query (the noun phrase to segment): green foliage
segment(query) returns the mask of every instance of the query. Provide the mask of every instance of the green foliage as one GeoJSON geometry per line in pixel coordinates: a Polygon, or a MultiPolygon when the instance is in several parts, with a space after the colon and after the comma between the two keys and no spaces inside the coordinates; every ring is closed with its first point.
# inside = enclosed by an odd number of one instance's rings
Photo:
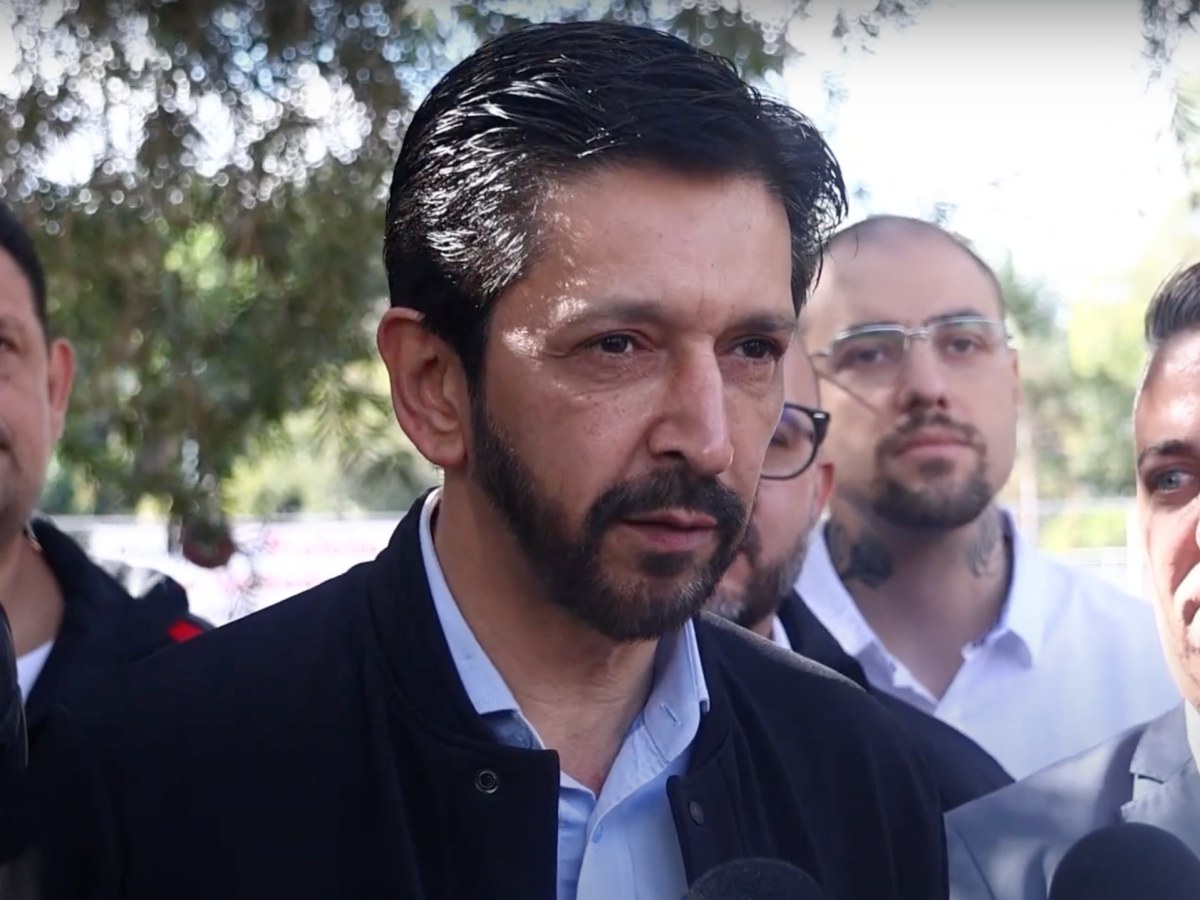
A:
{"type": "Polygon", "coordinates": [[[1053,553],[1080,548],[1124,547],[1127,539],[1128,509],[1114,507],[1102,507],[1089,509],[1067,509],[1050,517],[1042,523],[1039,533],[1039,544],[1044,550],[1053,553]]]}
{"type": "MultiPolygon", "coordinates": [[[[149,498],[170,508],[173,516],[210,518],[244,503],[225,489],[235,471],[244,483],[247,457],[337,453],[339,466],[371,497],[387,496],[380,485],[393,481],[402,493],[428,481],[429,472],[401,442],[379,386],[348,375],[372,357],[370,332],[387,292],[379,255],[387,182],[413,103],[440,73],[486,38],[534,20],[599,17],[666,28],[759,74],[780,67],[786,21],[801,5],[631,0],[550,4],[502,0],[460,4],[241,0],[114,0],[98,3],[15,0],[0,16],[10,15],[19,56],[7,77],[0,71],[0,191],[36,229],[51,281],[53,326],[76,342],[80,369],[71,414],[45,502],[94,511],[129,510],[149,498]]],[[[829,26],[845,41],[922,5],[892,1],[853,22],[841,16],[829,26]]],[[[283,487],[250,503],[258,508],[288,503],[283,487]]]]}
{"type": "MultiPolygon", "coordinates": [[[[0,62],[0,192],[36,230],[51,278],[53,326],[76,342],[80,365],[72,412],[45,501],[81,510],[126,511],[149,499],[170,507],[175,518],[242,504],[226,494],[226,483],[254,455],[336,452],[341,467],[377,495],[383,479],[410,486],[428,478],[410,451],[397,450],[387,404],[374,382],[348,376],[372,357],[370,332],[386,292],[378,254],[388,178],[413,104],[439,74],[491,35],[543,19],[604,18],[662,27],[735,61],[752,77],[778,70],[786,50],[787,20],[808,13],[808,1],[600,0],[482,0],[475,4],[348,2],[341,0],[109,0],[102,2],[16,0],[0,8],[0,39],[11,21],[18,58],[0,62]]],[[[886,23],[909,23],[927,0],[884,0],[860,15],[837,10],[829,24],[831,41],[868,44],[886,23]]]]}
{"type": "Polygon", "coordinates": [[[1147,54],[1152,62],[1160,66],[1170,63],[1182,35],[1195,27],[1195,22],[1200,16],[1200,0],[1141,0],[1141,10],[1147,54]]]}

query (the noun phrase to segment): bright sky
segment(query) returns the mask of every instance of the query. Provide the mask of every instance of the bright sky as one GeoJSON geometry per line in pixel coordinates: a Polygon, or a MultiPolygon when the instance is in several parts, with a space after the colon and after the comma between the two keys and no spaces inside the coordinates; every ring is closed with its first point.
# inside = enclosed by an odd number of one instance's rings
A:
{"type": "MultiPolygon", "coordinates": [[[[1099,0],[1086,5],[1025,0],[934,0],[910,28],[888,27],[868,52],[842,50],[827,36],[834,9],[846,0],[813,0],[810,19],[794,23],[789,35],[792,46],[813,51],[789,64],[784,74],[788,99],[825,129],[850,185],[870,191],[868,200],[852,202],[851,220],[876,211],[928,216],[938,202],[955,207],[950,224],[995,260],[1011,249],[1018,271],[1043,278],[1048,288],[1065,298],[1078,298],[1088,282],[1130,268],[1143,253],[1150,235],[1186,189],[1178,150],[1170,133],[1170,97],[1165,83],[1151,83],[1144,58],[1137,0],[1099,0]],[[831,108],[822,82],[833,76],[845,97],[831,108]]],[[[1182,47],[1178,59],[1192,59],[1197,42],[1182,47]]]]}

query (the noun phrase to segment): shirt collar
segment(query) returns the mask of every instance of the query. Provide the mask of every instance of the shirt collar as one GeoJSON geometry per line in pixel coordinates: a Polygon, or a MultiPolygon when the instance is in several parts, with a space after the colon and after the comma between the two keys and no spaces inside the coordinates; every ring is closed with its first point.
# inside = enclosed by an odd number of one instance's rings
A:
{"type": "MultiPolygon", "coordinates": [[[[419,528],[421,552],[436,612],[451,655],[465,690],[477,713],[481,715],[505,712],[520,713],[518,705],[503,677],[482,648],[462,614],[449,588],[437,557],[433,539],[433,520],[440,498],[440,488],[429,493],[421,510],[419,528]]],[[[643,717],[652,737],[670,759],[669,747],[690,729],[686,744],[694,737],[700,715],[708,710],[710,700],[701,662],[694,624],[690,621],[678,633],[661,639],[656,657],[653,687],[643,711],[643,717]]]]}
{"type": "Polygon", "coordinates": [[[1185,703],[1185,719],[1187,739],[1191,755],[1197,767],[1200,768],[1200,712],[1190,703],[1185,703]]]}
{"type": "Polygon", "coordinates": [[[1010,587],[998,620],[993,629],[982,639],[981,643],[1001,642],[1007,637],[1012,639],[1014,649],[1025,665],[1031,666],[1036,662],[1047,627],[1047,619],[1051,606],[1043,601],[1060,590],[1058,573],[1050,566],[1048,561],[1017,529],[1010,513],[1006,510],[1001,510],[1005,535],[1011,541],[1013,566],[1010,587]]]}
{"type": "Polygon", "coordinates": [[[419,521],[419,534],[422,556],[436,612],[448,647],[463,686],[477,713],[481,715],[503,712],[520,712],[517,703],[505,681],[483,649],[462,614],[449,588],[437,557],[433,541],[432,524],[440,499],[440,489],[435,489],[425,497],[419,521]]]}
{"type": "Polygon", "coordinates": [[[774,616],[772,620],[770,634],[770,640],[775,644],[788,650],[793,650],[792,646],[786,630],[778,616],[774,616]]]}

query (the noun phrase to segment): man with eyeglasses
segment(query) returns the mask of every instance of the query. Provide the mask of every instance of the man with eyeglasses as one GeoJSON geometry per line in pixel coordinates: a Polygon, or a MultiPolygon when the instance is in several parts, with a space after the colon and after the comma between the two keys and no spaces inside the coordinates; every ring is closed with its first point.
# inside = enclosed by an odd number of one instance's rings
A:
{"type": "Polygon", "coordinates": [[[802,319],[805,343],[826,386],[825,399],[833,419],[826,450],[838,467],[828,521],[814,540],[796,586],[815,616],[862,667],[872,685],[935,716],[974,739],[1018,779],[1174,706],[1178,698],[1162,662],[1151,607],[1114,587],[1052,560],[1023,540],[995,499],[1012,471],[1020,393],[1017,358],[1003,321],[1003,299],[995,274],[963,241],[931,224],[899,217],[875,217],[853,225],[833,238],[814,298],[802,319]]]}
{"type": "Polygon", "coordinates": [[[786,400],[781,419],[766,452],[758,495],[740,552],[708,602],[709,610],[846,676],[874,695],[901,723],[924,758],[935,780],[945,811],[1008,785],[1013,781],[991,757],[969,738],[933,717],[889,695],[872,689],[857,661],[842,650],[832,636],[810,612],[794,589],[794,582],[804,560],[809,538],[821,515],[833,484],[834,464],[819,452],[830,422],[829,414],[821,409],[818,384],[811,360],[796,343],[785,357],[784,382],[786,400]]]}

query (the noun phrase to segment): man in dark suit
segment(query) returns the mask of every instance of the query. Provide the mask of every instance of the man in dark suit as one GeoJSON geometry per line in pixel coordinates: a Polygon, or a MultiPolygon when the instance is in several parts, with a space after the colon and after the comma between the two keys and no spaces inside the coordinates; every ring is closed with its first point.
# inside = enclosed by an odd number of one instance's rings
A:
{"type": "Polygon", "coordinates": [[[808,538],[817,524],[832,487],[835,464],[819,452],[830,418],[820,407],[819,384],[811,361],[798,342],[788,352],[784,365],[785,408],[764,460],[762,481],[741,551],[708,602],[711,610],[756,633],[836,671],[868,690],[904,727],[924,757],[936,779],[944,810],[950,809],[1011,783],[1012,779],[988,753],[952,727],[890,695],[871,690],[863,670],[813,614],[793,586],[804,561],[808,538]]]}
{"type": "MultiPolygon", "coordinates": [[[[65,339],[50,335],[45,276],[31,237],[8,206],[0,202],[0,610],[4,625],[0,640],[0,749],[0,858],[11,852],[4,842],[13,836],[8,824],[18,800],[15,775],[22,770],[27,753],[38,754],[40,733],[55,705],[87,691],[113,671],[208,629],[208,624],[189,614],[186,594],[177,583],[160,576],[135,597],[47,519],[34,514],[54,443],[61,433],[73,377],[73,350],[65,339]]],[[[0,895],[13,896],[12,872],[0,875],[0,895]]],[[[35,793],[18,801],[40,805],[45,797],[35,793]]]]}
{"type": "Polygon", "coordinates": [[[721,862],[750,855],[783,858],[809,871],[832,900],[945,897],[944,841],[935,788],[900,728],[851,683],[718,620],[696,616],[738,547],[782,401],[782,365],[827,230],[845,203],[840,173],[821,137],[797,112],[758,96],[726,63],[652,30],[596,22],[535,27],[496,39],[455,68],[431,92],[410,123],[391,186],[384,248],[392,303],[377,331],[398,421],[417,449],[444,472],[444,484],[415,505],[377,560],[138,667],[114,684],[111,705],[61,719],[56,770],[73,787],[43,846],[52,897],[262,897],[472,900],[679,899],[693,880],[721,862]]]}
{"type": "Polygon", "coordinates": [[[1121,822],[1147,823],[1172,833],[1200,856],[1200,618],[1200,383],[1200,262],[1168,279],[1151,302],[1144,323],[1150,358],[1135,405],[1134,430],[1138,511],[1157,605],[1159,627],[1168,665],[1184,699],[1183,705],[1144,725],[1135,727],[1094,748],[1049,767],[1004,790],[961,808],[947,818],[953,896],[959,900],[1045,900],[1064,852],[1090,831],[1121,822]]]}
{"type": "Polygon", "coordinates": [[[206,630],[207,624],[189,614],[186,594],[178,584],[160,575],[136,598],[46,518],[35,515],[53,447],[62,432],[74,374],[74,352],[68,340],[50,333],[45,275],[33,241],[12,210],[0,202],[0,532],[0,601],[11,627],[18,679],[33,742],[53,706],[119,667],[206,630]]]}

